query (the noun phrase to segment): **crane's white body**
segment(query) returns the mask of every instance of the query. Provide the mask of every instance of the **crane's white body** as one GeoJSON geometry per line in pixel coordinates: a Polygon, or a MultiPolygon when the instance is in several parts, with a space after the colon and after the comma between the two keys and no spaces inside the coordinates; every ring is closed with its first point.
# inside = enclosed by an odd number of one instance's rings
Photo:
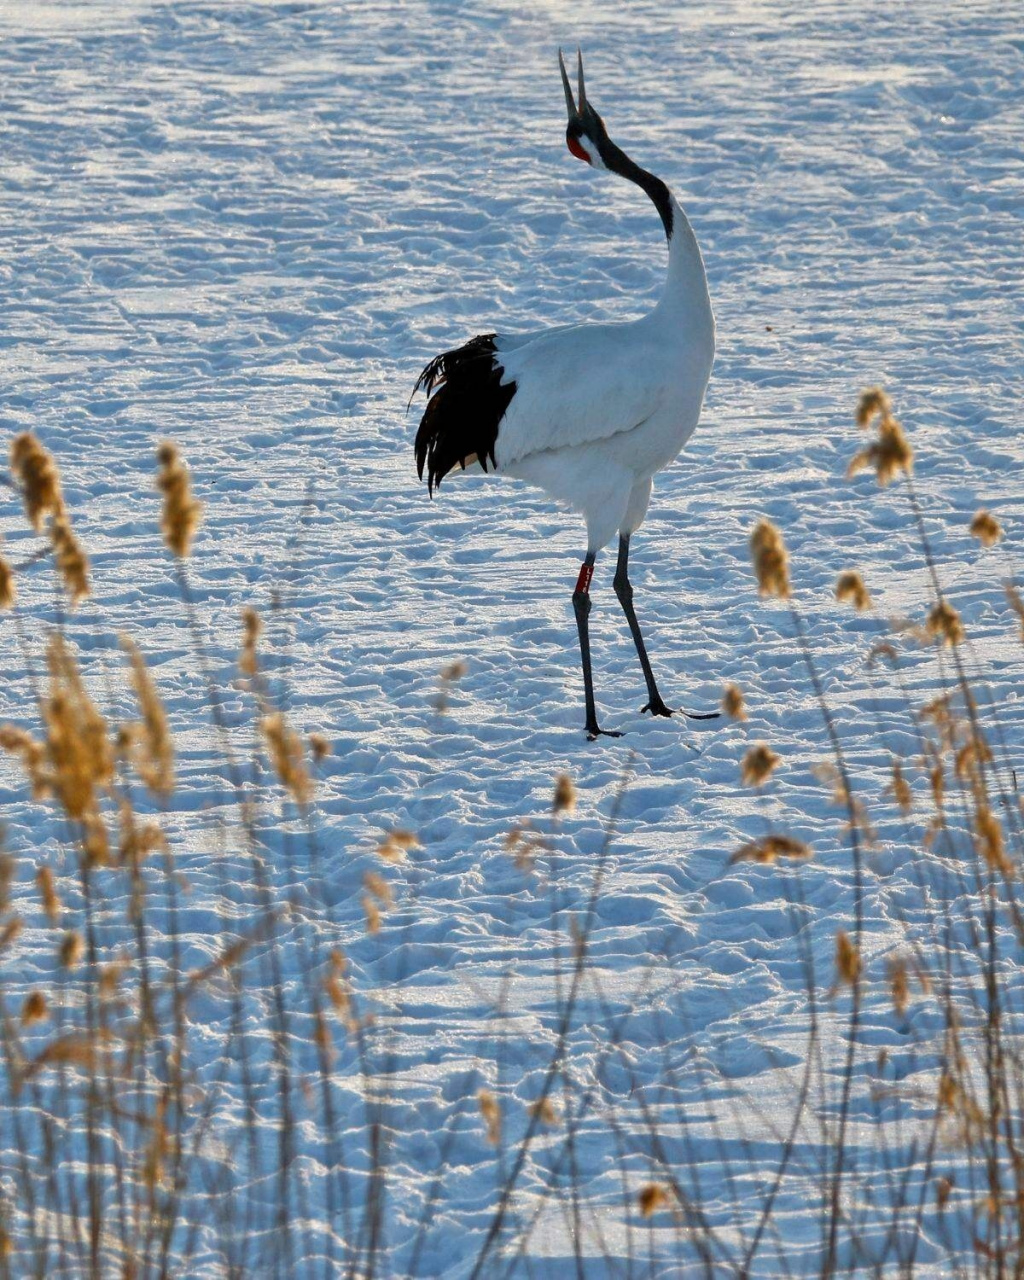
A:
{"type": "Polygon", "coordinates": [[[673,197],[673,233],[669,242],[669,268],[663,296],[649,315],[630,323],[587,324],[529,334],[496,336],[496,360],[504,369],[502,383],[516,382],[516,392],[499,426],[495,452],[498,472],[529,481],[583,514],[587,525],[589,551],[598,551],[618,533],[628,536],[644,521],[654,475],[676,458],[696,428],[714,358],[715,326],[702,257],[690,223],[673,197]]]}
{"type": "MultiPolygon", "coordinates": [[[[413,443],[418,474],[432,495],[447,474],[474,463],[531,482],[580,511],[586,520],[588,545],[572,597],[582,661],[588,739],[620,735],[599,726],[594,695],[589,632],[590,588],[597,552],[620,533],[613,587],[632,633],[649,696],[642,711],[667,718],[675,714],[660,695],[633,604],[633,589],[628,576],[630,537],[646,516],[654,476],[678,455],[697,426],[715,353],[715,325],[701,252],[686,216],[662,180],[633,162],[610,138],[603,121],[586,97],[582,53],[578,53],[577,95],[575,99],[560,52],[559,61],[567,108],[566,145],[574,157],[635,183],[648,195],[658,212],[669,243],[669,266],[663,295],[650,314],[632,323],[589,324],[518,335],[482,334],[431,359],[415,383],[430,396],[413,443]]],[[[711,719],[718,713],[682,713],[694,719],[711,719]]]]}

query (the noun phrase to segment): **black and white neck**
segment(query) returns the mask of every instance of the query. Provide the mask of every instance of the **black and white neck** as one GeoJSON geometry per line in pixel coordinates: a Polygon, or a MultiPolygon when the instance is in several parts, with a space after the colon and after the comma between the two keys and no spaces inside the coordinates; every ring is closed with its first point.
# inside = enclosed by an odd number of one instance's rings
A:
{"type": "MultiPolygon", "coordinates": [[[[667,239],[671,242],[675,223],[673,200],[667,185],[659,178],[638,165],[605,134],[593,141],[582,129],[573,140],[583,153],[582,157],[595,168],[603,168],[635,183],[647,194],[654,204],[661,218],[667,239]]],[[[574,147],[570,142],[570,150],[577,154],[574,147]]]]}
{"type": "Polygon", "coordinates": [[[587,98],[583,72],[582,54],[578,53],[578,92],[574,99],[560,51],[559,60],[568,116],[566,139],[568,148],[573,155],[594,168],[613,172],[637,185],[649,196],[661,219],[669,246],[669,269],[664,293],[658,308],[682,308],[686,315],[685,328],[709,328],[713,339],[713,318],[702,256],[693,230],[682,208],[661,179],[635,163],[609,136],[603,120],[587,98]]]}
{"type": "Polygon", "coordinates": [[[636,184],[648,195],[658,212],[664,228],[669,248],[669,261],[665,287],[660,305],[661,309],[684,307],[694,322],[701,320],[714,325],[704,263],[696,236],[684,211],[665,183],[655,175],[640,167],[606,135],[594,141],[583,133],[576,143],[586,154],[586,160],[596,168],[604,168],[636,184]]]}

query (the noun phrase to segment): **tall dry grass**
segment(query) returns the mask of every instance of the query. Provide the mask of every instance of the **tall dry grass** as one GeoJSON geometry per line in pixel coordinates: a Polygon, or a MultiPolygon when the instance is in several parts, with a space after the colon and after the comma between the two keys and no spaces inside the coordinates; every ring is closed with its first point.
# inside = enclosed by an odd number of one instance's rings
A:
{"type": "MultiPolygon", "coordinates": [[[[923,616],[911,622],[877,617],[867,656],[881,688],[897,700],[915,751],[901,758],[877,741],[891,779],[884,794],[863,794],[830,703],[782,533],[766,521],[752,531],[751,556],[759,592],[780,601],[819,710],[830,755],[820,766],[850,863],[850,914],[824,966],[803,878],[816,850],[778,825],[722,857],[722,876],[767,866],[786,902],[803,990],[801,1062],[788,1073],[789,1109],[770,1123],[696,1055],[682,1055],[666,1016],[682,1020],[686,931],[671,933],[626,998],[608,993],[590,956],[630,771],[626,768],[582,901],[565,892],[561,829],[580,799],[569,777],[555,779],[550,812],[510,830],[503,854],[550,904],[552,1011],[541,1071],[528,1103],[518,1098],[505,1026],[510,1018],[508,981],[436,1139],[434,1162],[418,1169],[418,1214],[393,1195],[392,1180],[410,1181],[388,1024],[352,979],[324,878],[317,782],[330,746],[323,734],[300,735],[263,667],[263,619],[251,608],[241,615],[230,691],[213,660],[190,577],[190,555],[202,514],[178,449],[165,442],[156,455],[154,508],[204,696],[192,712],[214,741],[223,795],[207,817],[194,804],[159,685],[140,637],[123,637],[120,676],[84,670],[66,618],[91,607],[89,568],[51,455],[28,433],[13,440],[5,488],[42,542],[21,564],[0,556],[0,618],[31,682],[33,706],[0,730],[0,748],[18,764],[39,818],[37,844],[21,832],[0,857],[0,1087],[3,1097],[0,1268],[2,1276],[369,1276],[438,1274],[444,1258],[472,1277],[548,1275],[537,1245],[556,1225],[564,1270],[586,1275],[858,1273],[1024,1275],[1024,1060],[1021,1052],[1022,820],[1011,746],[931,542],[913,478],[913,451],[884,391],[873,389],[858,404],[857,423],[872,435],[850,464],[902,489],[932,590],[923,616]],[[467,1136],[474,1133],[493,1149],[493,1196],[484,1227],[453,1241],[440,1215],[467,1136]],[[904,941],[881,957],[866,948],[866,909],[880,879],[871,864],[883,832],[917,893],[888,903],[904,941]],[[200,860],[217,887],[197,958],[185,868],[197,867],[196,826],[215,838],[200,860]],[[52,573],[59,596],[52,624],[41,624],[18,601],[25,574],[52,573]],[[865,1027],[888,1021],[902,1030],[900,1064],[872,1048],[865,1027]],[[643,1065],[626,1047],[637,1021],[660,1029],[643,1065]],[[923,689],[915,675],[919,648],[935,653],[935,686],[923,689]],[[614,1190],[593,1180],[611,1161],[614,1190]]],[[[397,872],[419,845],[414,832],[393,830],[379,843],[376,868],[345,888],[373,935],[396,907],[397,872]]],[[[752,805],[775,780],[783,744],[752,740],[737,764],[752,805]]],[[[869,585],[851,568],[836,583],[837,604],[874,615],[869,585]]],[[[465,668],[456,662],[441,672],[435,709],[443,715],[465,668]]],[[[979,511],[969,529],[984,549],[1001,541],[999,522],[979,511]]],[[[752,726],[741,689],[724,690],[724,713],[752,726]]],[[[1024,605],[1011,572],[1006,597],[1024,635],[1024,605]]]]}

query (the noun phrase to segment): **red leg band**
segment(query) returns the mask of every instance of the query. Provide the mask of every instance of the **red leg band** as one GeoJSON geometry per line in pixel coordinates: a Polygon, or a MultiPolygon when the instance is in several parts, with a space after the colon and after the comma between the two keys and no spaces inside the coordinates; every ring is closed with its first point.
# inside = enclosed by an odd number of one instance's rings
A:
{"type": "Polygon", "coordinates": [[[581,567],[574,594],[588,593],[595,565],[584,562],[581,567]]]}

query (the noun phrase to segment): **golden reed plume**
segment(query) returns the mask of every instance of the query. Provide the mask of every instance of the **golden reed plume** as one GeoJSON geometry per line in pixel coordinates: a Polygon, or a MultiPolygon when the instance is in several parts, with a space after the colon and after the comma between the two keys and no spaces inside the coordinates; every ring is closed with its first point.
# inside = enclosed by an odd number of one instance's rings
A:
{"type": "Polygon", "coordinates": [[[170,442],[164,442],[158,447],[157,456],[159,467],[157,486],[164,495],[164,502],[161,529],[166,546],[177,556],[183,558],[189,555],[193,539],[200,523],[202,512],[201,504],[192,497],[189,473],[179,454],[176,446],[170,442]]]}
{"type": "Polygon", "coordinates": [[[736,684],[729,684],[724,688],[721,701],[721,706],[725,715],[738,721],[747,721],[747,715],[743,693],[736,684]]]}
{"type": "Polygon", "coordinates": [[[841,573],[837,580],[835,592],[836,598],[839,602],[849,602],[859,611],[870,609],[872,603],[870,595],[860,574],[855,571],[849,570],[841,573]]]}
{"type": "Polygon", "coordinates": [[[759,593],[763,596],[776,596],[787,600],[791,593],[788,570],[788,554],[781,534],[777,527],[767,520],[761,520],[751,534],[750,548],[754,572],[758,583],[759,593]]]}
{"type": "Polygon", "coordinates": [[[769,779],[781,761],[781,757],[762,742],[751,747],[745,755],[741,764],[741,778],[744,785],[760,787],[769,779]]]}
{"type": "Polygon", "coordinates": [[[14,438],[10,447],[10,464],[12,473],[20,485],[27,516],[36,532],[42,532],[47,515],[62,516],[65,510],[58,469],[51,455],[31,433],[23,432],[14,438]]]}

